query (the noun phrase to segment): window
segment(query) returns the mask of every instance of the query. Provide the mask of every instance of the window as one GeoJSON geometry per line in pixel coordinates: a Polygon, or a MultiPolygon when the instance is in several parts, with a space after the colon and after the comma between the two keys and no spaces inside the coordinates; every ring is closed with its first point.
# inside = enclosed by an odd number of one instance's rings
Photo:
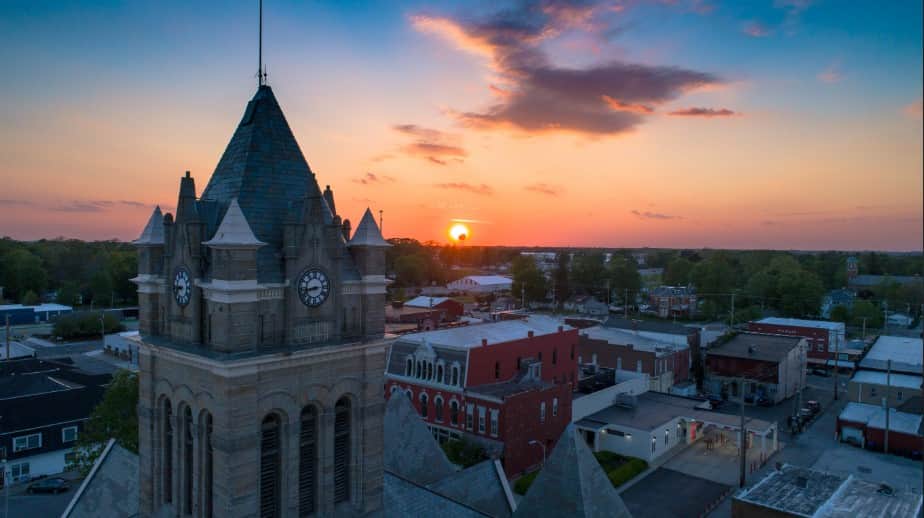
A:
{"type": "Polygon", "coordinates": [[[656,449],[657,441],[655,437],[652,437],[651,442],[651,452],[654,453],[655,453],[656,449]]]}
{"type": "Polygon", "coordinates": [[[184,504],[183,508],[186,515],[191,515],[193,510],[193,445],[192,416],[190,407],[186,405],[183,415],[183,428],[184,444],[183,448],[184,458],[183,472],[184,490],[184,504]]]}
{"type": "Polygon", "coordinates": [[[544,424],[546,417],[546,404],[543,400],[540,405],[540,422],[544,424]]]}
{"type": "Polygon", "coordinates": [[[499,362],[495,362],[495,371],[494,376],[495,374],[495,379],[499,379],[500,377],[500,364],[499,362]]]}
{"type": "Polygon", "coordinates": [[[621,357],[617,357],[616,369],[618,370],[622,370],[622,359],[621,357]]]}
{"type": "Polygon", "coordinates": [[[557,365],[557,348],[553,348],[552,355],[552,363],[553,365],[557,365]]]}
{"type": "Polygon", "coordinates": [[[13,440],[13,453],[22,451],[39,448],[42,446],[42,433],[36,433],[28,435],[16,437],[13,440]]]}
{"type": "Polygon", "coordinates": [[[898,391],[897,394],[897,399],[898,401],[902,401],[903,397],[903,393],[902,391],[898,391]]]}
{"type": "Polygon", "coordinates": [[[466,404],[466,429],[471,431],[473,429],[474,415],[473,417],[474,411],[474,405],[470,404],[466,404]]]}
{"type": "Polygon", "coordinates": [[[436,421],[441,422],[443,421],[443,399],[438,396],[434,398],[434,403],[435,417],[436,421]]]}
{"type": "Polygon", "coordinates": [[[499,426],[498,425],[499,411],[491,409],[490,414],[490,431],[491,435],[496,437],[498,434],[498,430],[499,426]]]}
{"type": "Polygon", "coordinates": [[[335,408],[334,447],[334,503],[347,502],[350,498],[350,475],[349,471],[351,451],[350,439],[351,435],[351,402],[345,397],[337,401],[335,408]]]}
{"type": "Polygon", "coordinates": [[[411,389],[407,389],[405,392],[409,400],[413,401],[413,392],[411,389]]]}
{"type": "Polygon", "coordinates": [[[28,462],[23,462],[25,463],[13,464],[11,467],[11,476],[13,480],[18,480],[22,478],[28,478],[30,471],[30,466],[28,462]]]}
{"type": "Polygon", "coordinates": [[[432,381],[434,372],[433,371],[433,364],[428,362],[427,367],[427,379],[432,381]]]}
{"type": "Polygon", "coordinates": [[[413,373],[413,360],[409,357],[406,362],[406,368],[405,375],[410,377],[413,373]]]}
{"type": "Polygon", "coordinates": [[[78,432],[78,426],[71,426],[62,428],[62,442],[73,442],[77,440],[78,432]]]}
{"type": "Polygon", "coordinates": [[[450,421],[452,425],[458,425],[458,419],[459,403],[454,400],[450,402],[450,421]]]}
{"type": "Polygon", "coordinates": [[[543,355],[541,351],[539,351],[538,356],[538,361],[542,362],[543,355]]]}
{"type": "Polygon", "coordinates": [[[825,348],[823,343],[819,342],[817,345],[817,351],[822,352],[824,352],[825,348]]]}
{"type": "Polygon", "coordinates": [[[425,393],[421,393],[419,398],[420,402],[420,414],[422,418],[426,419],[428,416],[428,397],[425,393]]]}
{"type": "Polygon", "coordinates": [[[317,436],[318,412],[316,406],[305,406],[301,413],[299,441],[299,516],[307,516],[316,511],[317,452],[317,436]]]}
{"type": "Polygon", "coordinates": [[[443,366],[444,365],[440,364],[437,367],[437,382],[440,383],[444,383],[444,371],[443,366]]]}
{"type": "Polygon", "coordinates": [[[421,379],[422,375],[422,364],[419,360],[416,365],[416,377],[421,379]]]}
{"type": "Polygon", "coordinates": [[[452,385],[460,385],[459,374],[459,367],[454,365],[452,368],[452,385]]]}
{"type": "Polygon", "coordinates": [[[669,441],[669,430],[667,429],[665,429],[664,434],[664,442],[665,446],[668,445],[669,441]]]}
{"type": "Polygon", "coordinates": [[[213,446],[212,441],[213,423],[213,419],[210,413],[206,412],[203,419],[204,429],[204,463],[202,479],[203,489],[204,513],[205,518],[211,518],[213,514],[213,446]]]}
{"type": "MultiPolygon", "coordinates": [[[[65,463],[65,470],[69,471],[73,471],[77,468],[76,464],[78,461],[78,454],[76,451],[66,452],[64,457],[65,463]]],[[[0,455],[0,459],[4,456],[0,455]]]]}
{"type": "Polygon", "coordinates": [[[556,397],[557,398],[553,398],[552,407],[552,414],[555,418],[558,414],[558,398],[556,397]]]}
{"type": "MultiPolygon", "coordinates": [[[[870,388],[870,396],[872,397],[876,397],[877,395],[877,391],[875,386],[871,387],[870,388]]],[[[14,452],[15,450],[15,445],[14,447],[14,452]]]]}
{"type": "Polygon", "coordinates": [[[642,372],[642,362],[641,360],[637,360],[637,372],[642,372]]]}
{"type": "Polygon", "coordinates": [[[591,364],[596,365],[597,363],[597,354],[593,352],[591,360],[591,364]]]}
{"type": "Polygon", "coordinates": [[[281,470],[280,431],[281,421],[279,416],[275,414],[269,414],[262,420],[260,442],[261,446],[260,465],[260,518],[274,518],[280,516],[280,488],[281,470]]]}
{"type": "Polygon", "coordinates": [[[485,419],[486,415],[486,411],[485,407],[478,406],[478,432],[484,434],[485,432],[485,426],[486,424],[485,419]]]}
{"type": "Polygon", "coordinates": [[[163,493],[164,501],[168,503],[172,502],[172,483],[173,461],[173,421],[171,401],[165,398],[163,410],[163,455],[162,462],[163,470],[162,474],[163,478],[163,493]]]}
{"type": "Polygon", "coordinates": [[[390,389],[390,394],[395,394],[399,389],[400,388],[396,385],[392,385],[390,389]]]}

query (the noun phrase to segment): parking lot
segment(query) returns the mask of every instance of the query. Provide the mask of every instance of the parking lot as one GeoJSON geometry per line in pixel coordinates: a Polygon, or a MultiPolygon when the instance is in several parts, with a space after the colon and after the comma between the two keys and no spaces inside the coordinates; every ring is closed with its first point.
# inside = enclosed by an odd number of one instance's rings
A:
{"type": "Polygon", "coordinates": [[[622,493],[621,497],[634,518],[666,518],[700,516],[707,511],[731,490],[731,486],[722,484],[669,469],[662,466],[622,493]]]}

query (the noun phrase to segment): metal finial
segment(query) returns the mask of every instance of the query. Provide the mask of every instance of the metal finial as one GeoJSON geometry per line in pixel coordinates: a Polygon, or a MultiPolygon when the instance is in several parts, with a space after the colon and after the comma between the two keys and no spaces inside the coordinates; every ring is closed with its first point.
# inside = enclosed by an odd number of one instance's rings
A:
{"type": "Polygon", "coordinates": [[[263,1],[261,0],[259,2],[259,38],[258,49],[258,86],[261,86],[265,84],[265,75],[262,62],[262,23],[263,1]]]}

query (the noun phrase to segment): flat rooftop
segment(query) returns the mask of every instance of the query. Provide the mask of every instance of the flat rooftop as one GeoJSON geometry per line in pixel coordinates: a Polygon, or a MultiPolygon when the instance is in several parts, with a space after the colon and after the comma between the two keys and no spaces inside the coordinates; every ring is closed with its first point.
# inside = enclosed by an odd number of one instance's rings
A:
{"type": "Polygon", "coordinates": [[[551,317],[540,315],[530,315],[526,319],[510,320],[472,325],[405,335],[401,338],[401,342],[420,343],[426,341],[433,346],[461,349],[468,349],[482,346],[483,340],[487,340],[488,346],[527,338],[530,331],[535,336],[548,335],[574,329],[570,326],[563,324],[551,317]]]}
{"type": "Polygon", "coordinates": [[[769,317],[753,322],[759,324],[765,324],[800,327],[825,329],[834,330],[845,331],[845,324],[841,322],[826,321],[776,317],[769,317]]]}
{"type": "Polygon", "coordinates": [[[888,369],[887,361],[891,359],[893,373],[897,370],[902,372],[921,373],[923,355],[921,338],[905,337],[883,335],[879,337],[859,364],[861,368],[880,370],[888,369]]]}
{"type": "Polygon", "coordinates": [[[789,336],[748,333],[740,333],[724,343],[711,346],[706,354],[710,356],[717,356],[741,358],[774,362],[780,362],[787,356],[792,349],[798,346],[802,338],[789,336]]]}
{"type": "MultiPolygon", "coordinates": [[[[838,416],[840,420],[866,424],[867,427],[878,429],[885,429],[886,423],[885,409],[881,406],[854,402],[849,402],[838,416]]],[[[894,408],[889,408],[889,431],[914,435],[921,433],[922,423],[922,415],[898,411],[894,408]]]]}
{"type": "Polygon", "coordinates": [[[921,504],[921,495],[895,488],[886,487],[850,476],[844,476],[817,470],[784,464],[781,469],[772,471],[764,479],[734,497],[737,500],[798,516],[810,517],[841,518],[864,516],[916,516],[921,504]]]}
{"type": "Polygon", "coordinates": [[[630,330],[617,328],[599,326],[595,326],[580,331],[580,334],[595,340],[604,340],[610,344],[631,346],[636,350],[651,352],[656,352],[659,348],[665,352],[687,349],[688,345],[685,341],[682,345],[642,334],[630,330]]]}
{"type": "Polygon", "coordinates": [[[858,370],[850,381],[858,383],[884,385],[888,384],[893,387],[908,388],[906,389],[920,390],[922,383],[922,376],[917,376],[908,374],[894,373],[890,374],[880,371],[858,370]]]}
{"type": "MultiPolygon", "coordinates": [[[[606,425],[624,426],[638,430],[650,431],[660,428],[673,419],[680,417],[737,429],[740,424],[740,417],[698,408],[704,401],[652,392],[647,392],[638,396],[634,408],[618,405],[613,405],[580,420],[578,424],[590,428],[599,428],[606,425]]],[[[745,426],[750,430],[762,433],[773,426],[770,422],[749,418],[745,426]]]]}

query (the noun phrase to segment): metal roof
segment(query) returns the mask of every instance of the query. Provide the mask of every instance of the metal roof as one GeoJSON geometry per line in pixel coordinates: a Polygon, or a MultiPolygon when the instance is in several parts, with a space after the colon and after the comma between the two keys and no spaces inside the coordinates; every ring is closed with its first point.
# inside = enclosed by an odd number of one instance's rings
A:
{"type": "Polygon", "coordinates": [[[913,375],[898,373],[892,373],[889,377],[888,373],[880,371],[858,370],[850,381],[858,383],[875,384],[884,386],[888,383],[892,387],[915,389],[920,390],[922,383],[922,377],[913,375]]]}
{"type": "Polygon", "coordinates": [[[218,248],[257,248],[267,244],[256,238],[246,218],[242,212],[236,198],[232,198],[227,210],[214,236],[209,240],[202,243],[208,246],[218,248]]]}
{"type": "Polygon", "coordinates": [[[497,285],[512,284],[512,278],[494,275],[470,275],[452,282],[458,282],[466,279],[470,280],[476,284],[483,285],[497,285]]]}
{"type": "Polygon", "coordinates": [[[378,226],[369,208],[367,208],[357,228],[349,242],[350,246],[390,247],[391,245],[384,239],[378,226]]]}
{"type": "MultiPolygon", "coordinates": [[[[839,420],[865,424],[868,428],[885,429],[885,409],[881,406],[862,403],[849,402],[839,416],[839,420]]],[[[889,431],[917,435],[921,429],[922,415],[898,411],[894,408],[889,408],[889,431]]]]}
{"type": "Polygon", "coordinates": [[[711,346],[707,352],[707,356],[717,356],[741,358],[775,362],[781,362],[804,338],[799,337],[750,333],[740,333],[724,343],[711,346]]]}
{"type": "Polygon", "coordinates": [[[163,215],[159,206],[156,206],[149,219],[139,238],[132,242],[136,245],[164,245],[164,238],[163,215]]]}
{"type": "Polygon", "coordinates": [[[893,372],[920,373],[922,369],[922,358],[924,358],[924,351],[922,351],[922,338],[915,338],[883,335],[879,337],[861,361],[860,367],[866,369],[872,369],[885,371],[888,367],[888,361],[891,360],[891,367],[893,372]]]}
{"type": "Polygon", "coordinates": [[[422,343],[426,340],[433,346],[438,346],[462,349],[468,349],[482,346],[482,341],[487,340],[487,346],[528,338],[528,332],[533,332],[534,336],[538,336],[551,334],[572,329],[572,327],[561,323],[555,319],[544,315],[530,315],[524,320],[511,320],[472,325],[405,335],[401,337],[400,342],[422,343]]]}
{"type": "MultiPolygon", "coordinates": [[[[604,340],[613,345],[630,345],[636,350],[651,352],[656,352],[660,349],[668,349],[671,351],[677,351],[687,349],[688,345],[685,338],[681,344],[674,340],[669,341],[661,339],[657,337],[646,336],[646,334],[623,329],[595,326],[580,331],[580,334],[595,340],[604,340]]],[[[662,333],[666,338],[673,338],[677,335],[670,335],[662,333]]]]}
{"type": "Polygon", "coordinates": [[[427,308],[434,307],[443,302],[451,299],[447,297],[436,297],[418,296],[404,303],[404,306],[423,308],[427,308]]]}
{"type": "Polygon", "coordinates": [[[753,322],[759,324],[765,324],[800,327],[826,329],[845,332],[845,324],[841,322],[826,321],[776,317],[769,317],[753,322]]]}

